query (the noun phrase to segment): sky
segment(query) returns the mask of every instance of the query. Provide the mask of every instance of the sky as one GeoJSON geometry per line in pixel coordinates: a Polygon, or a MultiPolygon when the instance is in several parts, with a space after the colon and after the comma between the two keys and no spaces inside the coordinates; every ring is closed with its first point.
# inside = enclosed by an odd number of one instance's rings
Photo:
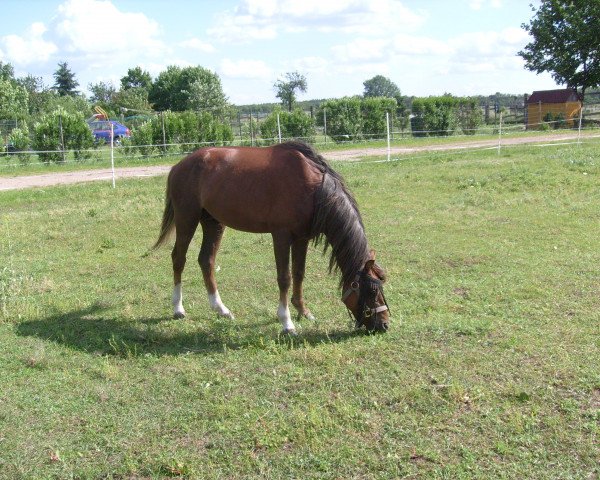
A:
{"type": "Polygon", "coordinates": [[[117,87],[129,68],[139,66],[155,77],[169,65],[204,67],[218,74],[229,102],[236,104],[278,102],[273,85],[288,72],[296,71],[307,77],[307,92],[299,95],[300,100],[334,98],[363,94],[363,82],[377,75],[388,77],[399,87],[403,95],[425,96],[449,93],[460,96],[493,94],[497,92],[519,94],[558,87],[548,73],[537,75],[525,69],[523,60],[516,54],[530,41],[521,26],[534,15],[529,3],[540,4],[535,0],[150,0],[0,0],[0,62],[13,64],[16,77],[30,74],[42,77],[46,86],[52,86],[58,63],[66,61],[85,94],[90,83],[111,82],[117,87]]]}

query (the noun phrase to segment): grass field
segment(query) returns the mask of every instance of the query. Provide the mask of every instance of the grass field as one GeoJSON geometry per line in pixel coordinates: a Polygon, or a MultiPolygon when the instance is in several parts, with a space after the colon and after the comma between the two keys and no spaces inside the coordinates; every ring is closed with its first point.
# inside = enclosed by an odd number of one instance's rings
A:
{"type": "Polygon", "coordinates": [[[336,276],[326,275],[326,259],[311,248],[307,267],[306,298],[318,321],[300,321],[298,338],[280,337],[276,318],[277,290],[270,236],[227,231],[220,251],[218,279],[222,298],[237,316],[234,321],[215,318],[209,310],[196,260],[200,236],[193,241],[183,278],[187,319],[170,320],[171,269],[169,248],[145,255],[156,238],[163,204],[165,178],[120,181],[115,190],[103,183],[0,193],[0,479],[279,478],[463,478],[598,479],[600,472],[600,145],[579,146],[527,147],[468,153],[423,154],[388,163],[335,163],[359,201],[371,244],[389,275],[385,293],[393,315],[390,333],[370,336],[353,330],[339,297],[336,276]]]}

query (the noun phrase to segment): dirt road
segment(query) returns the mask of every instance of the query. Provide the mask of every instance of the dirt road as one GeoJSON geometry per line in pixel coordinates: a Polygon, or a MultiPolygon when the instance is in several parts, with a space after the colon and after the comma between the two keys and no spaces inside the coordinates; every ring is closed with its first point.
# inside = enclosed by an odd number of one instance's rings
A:
{"type": "MultiPolygon", "coordinates": [[[[93,181],[111,181],[112,175],[111,169],[97,169],[81,171],[61,172],[28,176],[0,177],[0,191],[70,184],[93,181]]],[[[423,151],[440,151],[492,147],[498,144],[498,140],[473,140],[459,143],[436,145],[426,145],[415,147],[391,147],[391,155],[397,155],[408,154],[423,151]]],[[[502,138],[502,145],[513,145],[531,143],[551,143],[577,140],[577,133],[568,132],[564,133],[530,137],[502,138]]],[[[387,148],[366,148],[326,152],[322,154],[328,160],[354,160],[368,156],[387,155],[387,148]]],[[[162,175],[169,172],[170,166],[160,166],[134,167],[115,168],[115,179],[130,177],[142,177],[162,175]]],[[[590,134],[588,133],[581,137],[587,139],[600,137],[598,133],[590,134]]]]}

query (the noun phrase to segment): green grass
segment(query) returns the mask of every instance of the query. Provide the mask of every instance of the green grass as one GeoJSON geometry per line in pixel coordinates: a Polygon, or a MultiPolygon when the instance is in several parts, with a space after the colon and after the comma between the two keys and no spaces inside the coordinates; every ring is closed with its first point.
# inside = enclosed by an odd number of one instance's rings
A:
{"type": "Polygon", "coordinates": [[[370,242],[390,277],[385,291],[393,315],[390,333],[371,336],[354,332],[339,298],[336,277],[325,274],[327,260],[311,248],[307,269],[306,296],[317,322],[300,321],[298,338],[280,337],[275,313],[278,295],[270,236],[227,231],[217,260],[220,295],[236,315],[235,321],[218,319],[209,311],[196,260],[201,235],[192,244],[184,277],[185,320],[170,320],[171,270],[169,248],[145,255],[155,239],[162,210],[165,178],[120,181],[115,190],[101,183],[0,193],[0,479],[105,478],[470,478],[591,479],[600,476],[600,333],[600,164],[597,145],[471,152],[410,156],[396,162],[335,164],[359,200],[370,242]]]}

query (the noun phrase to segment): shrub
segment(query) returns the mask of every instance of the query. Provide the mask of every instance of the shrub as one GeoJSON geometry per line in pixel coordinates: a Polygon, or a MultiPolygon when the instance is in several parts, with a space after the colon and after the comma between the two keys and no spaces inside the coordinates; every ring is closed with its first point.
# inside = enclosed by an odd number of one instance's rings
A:
{"type": "Polygon", "coordinates": [[[555,124],[554,122],[554,127],[555,129],[559,129],[568,128],[568,126],[565,115],[564,113],[560,112],[554,118],[555,124]]]}
{"type": "Polygon", "coordinates": [[[362,121],[362,134],[370,138],[384,138],[387,134],[386,112],[389,113],[391,123],[397,109],[397,103],[396,99],[387,97],[369,97],[363,99],[361,103],[362,121]]]}
{"type": "Polygon", "coordinates": [[[362,138],[361,99],[359,96],[328,100],[320,104],[317,116],[317,123],[324,126],[324,118],[326,113],[326,130],[328,135],[336,142],[341,142],[351,140],[357,140],[362,138]]]}
{"type": "Polygon", "coordinates": [[[151,155],[155,149],[164,145],[163,151],[175,150],[184,153],[188,152],[207,144],[216,145],[225,145],[233,140],[233,132],[230,126],[220,122],[208,112],[174,112],[166,111],[154,117],[149,121],[134,129],[130,140],[125,146],[125,151],[129,154],[137,151],[144,156],[151,155]]]}
{"type": "Polygon", "coordinates": [[[281,130],[282,139],[289,139],[293,138],[300,139],[310,142],[314,142],[316,133],[314,120],[300,109],[296,109],[291,112],[285,111],[278,107],[261,123],[260,128],[261,136],[266,143],[276,143],[278,140],[278,129],[277,118],[279,114],[279,123],[281,130]]]}
{"type": "Polygon", "coordinates": [[[474,135],[481,124],[483,119],[482,111],[479,105],[479,102],[477,98],[461,98],[458,102],[456,114],[457,116],[457,122],[464,135],[474,135]]]}
{"type": "Polygon", "coordinates": [[[436,97],[418,98],[413,100],[412,109],[413,115],[421,120],[410,123],[414,126],[417,123],[421,130],[414,136],[446,136],[453,133],[458,123],[456,111],[459,103],[459,99],[450,95],[446,95],[436,97]]]}
{"type": "Polygon", "coordinates": [[[29,130],[26,124],[23,124],[23,126],[13,129],[8,138],[9,143],[12,144],[17,153],[16,154],[21,164],[26,164],[30,162],[31,157],[31,153],[26,151],[30,149],[31,140],[29,134],[29,130]]]}
{"type": "Polygon", "coordinates": [[[59,162],[63,161],[63,150],[72,150],[74,155],[75,160],[80,161],[89,158],[91,155],[90,149],[94,146],[94,139],[91,131],[84,119],[82,114],[76,113],[68,113],[64,109],[60,108],[52,112],[43,116],[34,126],[33,149],[40,151],[39,156],[42,161],[47,162],[59,162]]]}

